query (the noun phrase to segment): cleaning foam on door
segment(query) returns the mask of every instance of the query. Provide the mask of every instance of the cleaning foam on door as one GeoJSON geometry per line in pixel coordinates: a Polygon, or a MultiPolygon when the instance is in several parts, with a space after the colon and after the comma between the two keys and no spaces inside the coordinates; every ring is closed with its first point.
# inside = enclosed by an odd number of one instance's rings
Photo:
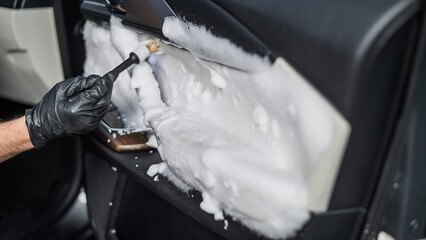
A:
{"type": "MultiPolygon", "coordinates": [[[[102,27],[91,21],[87,21],[85,24],[83,33],[85,42],[86,56],[84,67],[84,76],[87,76],[91,74],[97,74],[101,76],[114,68],[119,64],[123,62],[123,58],[128,58],[119,53],[112,44],[110,37],[110,30],[104,27],[102,27]]],[[[123,71],[113,85],[112,102],[117,108],[121,115],[121,119],[126,127],[131,128],[136,128],[142,130],[148,130],[143,123],[143,115],[139,105],[137,94],[133,89],[130,89],[129,84],[130,77],[127,71],[123,71]]]]}
{"type": "MultiPolygon", "coordinates": [[[[349,130],[348,124],[320,94],[305,81],[282,58],[272,63],[261,57],[248,54],[228,40],[214,36],[204,28],[183,22],[175,18],[166,18],[163,27],[163,34],[173,42],[191,51],[161,43],[163,54],[150,56],[147,63],[136,65],[131,69],[131,78],[121,82],[133,88],[141,107],[140,120],[156,134],[150,141],[155,141],[164,162],[151,166],[146,174],[154,177],[158,174],[164,175],[184,191],[194,188],[202,192],[201,209],[213,215],[215,220],[224,220],[224,227],[229,228],[225,216],[229,216],[262,235],[277,239],[292,236],[310,218],[309,210],[322,209],[326,206],[328,197],[345,144],[349,130]],[[229,64],[231,68],[214,62],[229,64]]],[[[124,58],[128,50],[125,46],[137,46],[136,39],[140,42],[146,41],[146,37],[123,27],[114,17],[111,21],[111,32],[90,22],[86,23],[85,35],[88,52],[86,71],[113,66],[124,58]],[[95,51],[108,45],[109,53],[95,51]],[[99,60],[89,61],[94,56],[99,60]],[[112,45],[119,52],[111,50],[112,45]]]]}

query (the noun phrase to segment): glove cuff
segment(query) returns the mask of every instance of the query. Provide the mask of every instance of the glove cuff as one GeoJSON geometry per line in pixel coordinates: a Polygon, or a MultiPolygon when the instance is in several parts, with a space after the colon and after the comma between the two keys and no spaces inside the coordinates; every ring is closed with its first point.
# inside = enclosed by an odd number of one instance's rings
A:
{"type": "Polygon", "coordinates": [[[44,146],[48,142],[44,137],[42,134],[41,124],[38,117],[32,115],[36,114],[35,113],[33,108],[29,109],[25,109],[25,120],[26,124],[29,134],[31,142],[35,148],[39,149],[40,148],[44,146]]]}

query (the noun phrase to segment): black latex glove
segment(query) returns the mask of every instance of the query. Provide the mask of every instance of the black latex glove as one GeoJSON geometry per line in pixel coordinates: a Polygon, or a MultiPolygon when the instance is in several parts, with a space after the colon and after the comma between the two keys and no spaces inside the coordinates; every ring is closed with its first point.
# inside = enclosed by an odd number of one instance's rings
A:
{"type": "Polygon", "coordinates": [[[118,74],[108,74],[102,77],[95,75],[91,75],[86,78],[80,76],[68,79],[55,85],[42,99],[39,103],[32,108],[25,111],[25,118],[31,141],[35,148],[39,148],[43,146],[52,139],[69,135],[76,135],[90,132],[96,128],[107,111],[110,105],[113,83],[118,74]]]}

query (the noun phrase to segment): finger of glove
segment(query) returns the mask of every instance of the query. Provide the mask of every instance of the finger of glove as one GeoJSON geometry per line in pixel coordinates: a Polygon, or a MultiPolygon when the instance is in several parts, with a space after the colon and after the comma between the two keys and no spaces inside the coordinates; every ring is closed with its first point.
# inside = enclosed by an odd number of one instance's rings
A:
{"type": "Polygon", "coordinates": [[[68,133],[72,135],[83,134],[87,133],[95,129],[98,125],[100,120],[99,119],[91,115],[85,116],[80,115],[78,119],[75,120],[73,126],[72,124],[72,128],[68,129],[68,133]]]}
{"type": "MultiPolygon", "coordinates": [[[[67,121],[66,126],[66,131],[70,134],[83,134],[89,132],[97,127],[100,121],[106,113],[109,107],[105,105],[98,105],[94,108],[85,110],[79,105],[76,111],[69,112],[65,119],[67,121]]],[[[73,102],[69,102],[66,104],[73,104],[73,102]]]]}
{"type": "Polygon", "coordinates": [[[78,105],[79,112],[84,111],[95,111],[100,108],[108,109],[109,105],[110,105],[111,95],[111,91],[108,91],[105,87],[101,86],[95,86],[90,89],[83,92],[82,92],[72,99],[68,104],[74,105],[78,105]]]}
{"type": "Polygon", "coordinates": [[[96,128],[99,124],[102,118],[103,118],[107,111],[107,108],[103,108],[96,112],[90,111],[83,111],[79,113],[81,123],[82,122],[84,122],[84,126],[86,126],[80,131],[88,132],[96,128]]]}
{"type": "Polygon", "coordinates": [[[79,114],[86,113],[93,113],[91,114],[96,115],[100,112],[108,111],[110,103],[105,100],[106,99],[100,99],[96,104],[86,105],[81,106],[79,112],[81,113],[79,114]]]}
{"type": "Polygon", "coordinates": [[[108,101],[109,102],[111,97],[112,89],[112,83],[108,82],[109,81],[102,78],[101,80],[96,83],[93,87],[87,90],[81,92],[81,95],[80,93],[82,99],[86,99],[88,105],[97,103],[103,99],[108,101]]]}
{"type": "Polygon", "coordinates": [[[65,93],[68,98],[70,98],[84,91],[93,87],[101,78],[100,76],[96,75],[91,75],[87,77],[77,77],[70,82],[66,89],[65,93]]]}

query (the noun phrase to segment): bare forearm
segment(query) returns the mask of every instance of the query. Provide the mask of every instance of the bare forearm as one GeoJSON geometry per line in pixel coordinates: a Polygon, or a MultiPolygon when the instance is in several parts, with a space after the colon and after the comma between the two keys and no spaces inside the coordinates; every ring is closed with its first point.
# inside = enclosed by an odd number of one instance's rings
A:
{"type": "Polygon", "coordinates": [[[20,118],[6,122],[0,124],[0,163],[22,152],[33,148],[25,122],[25,117],[20,117],[20,118]]]}

